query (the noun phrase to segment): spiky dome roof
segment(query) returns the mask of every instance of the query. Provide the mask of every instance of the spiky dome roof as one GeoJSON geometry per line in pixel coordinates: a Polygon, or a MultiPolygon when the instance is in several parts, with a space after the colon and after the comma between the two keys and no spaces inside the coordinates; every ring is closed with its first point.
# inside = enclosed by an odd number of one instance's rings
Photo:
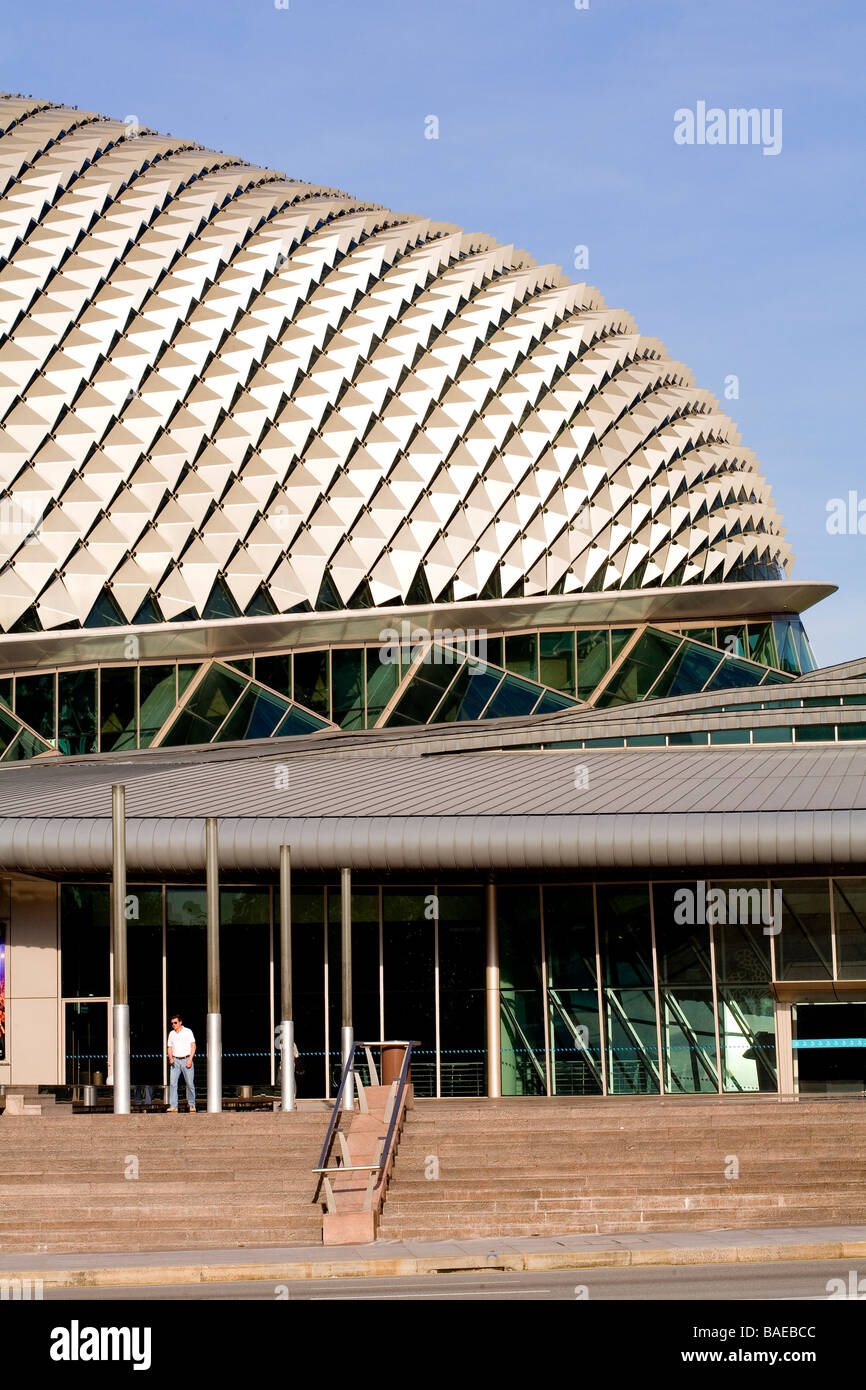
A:
{"type": "Polygon", "coordinates": [[[0,100],[0,623],[2,631],[215,616],[783,577],[791,556],[767,485],[717,401],[621,310],[609,309],[596,291],[490,238],[374,205],[135,125],[29,98],[6,96],[0,100]]]}

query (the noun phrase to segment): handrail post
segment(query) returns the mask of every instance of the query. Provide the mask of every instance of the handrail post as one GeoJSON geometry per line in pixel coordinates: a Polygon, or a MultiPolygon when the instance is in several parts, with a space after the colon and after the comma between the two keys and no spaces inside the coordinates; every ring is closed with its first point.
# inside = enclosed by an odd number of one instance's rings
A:
{"type": "Polygon", "coordinates": [[[207,909],[207,968],[208,990],[207,1039],[207,1112],[218,1113],[222,1111],[222,1056],[219,939],[218,821],[209,816],[206,820],[206,887],[207,909]]]}
{"type": "Polygon", "coordinates": [[[283,1111],[293,1111],[296,1107],[293,1008],[292,989],[291,926],[291,878],[290,847],[284,844],[280,849],[280,941],[281,957],[281,1106],[283,1111]]]}
{"type": "MultiPolygon", "coordinates": [[[[352,1015],[352,926],[351,903],[351,870],[345,867],[341,872],[341,924],[342,1006],[341,1054],[344,1068],[353,1060],[354,1042],[352,1015]]],[[[351,1069],[347,1077],[343,1100],[343,1109],[349,1111],[354,1111],[354,1078],[351,1069]]]]}
{"type": "Polygon", "coordinates": [[[126,905],[126,838],[125,787],[121,784],[112,785],[112,881],[111,904],[113,947],[113,998],[112,1021],[113,1055],[113,1110],[115,1114],[127,1115],[131,1113],[130,1042],[130,1024],[128,998],[128,969],[126,905]]]}
{"type": "Polygon", "coordinates": [[[497,891],[495,882],[491,880],[486,884],[486,1026],[488,1097],[498,1099],[501,1095],[501,1034],[499,945],[497,911],[497,891]]]}

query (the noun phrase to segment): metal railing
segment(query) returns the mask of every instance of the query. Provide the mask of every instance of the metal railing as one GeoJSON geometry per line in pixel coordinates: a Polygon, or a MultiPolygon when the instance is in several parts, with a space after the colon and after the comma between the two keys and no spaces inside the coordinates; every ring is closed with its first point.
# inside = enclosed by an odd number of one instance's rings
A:
{"type": "Polygon", "coordinates": [[[369,1172],[370,1176],[363,1209],[370,1210],[376,1192],[381,1186],[388,1167],[403,1096],[406,1087],[414,1042],[401,1040],[381,1040],[373,1042],[356,1042],[344,1067],[318,1164],[312,1171],[319,1176],[313,1200],[318,1200],[320,1190],[324,1185],[329,1212],[337,1211],[330,1176],[352,1172],[369,1172]],[[369,1114],[364,1086],[357,1074],[356,1059],[359,1049],[363,1049],[371,1086],[378,1086],[379,1080],[372,1053],[372,1048],[401,1047],[405,1048],[399,1078],[392,1083],[383,1118],[387,1124],[386,1134],[380,1138],[375,1161],[371,1163],[351,1164],[344,1135],[338,1129],[346,1089],[351,1075],[357,1092],[359,1111],[369,1114]],[[334,1138],[338,1133],[341,1143],[342,1163],[328,1165],[328,1158],[334,1138]]]}

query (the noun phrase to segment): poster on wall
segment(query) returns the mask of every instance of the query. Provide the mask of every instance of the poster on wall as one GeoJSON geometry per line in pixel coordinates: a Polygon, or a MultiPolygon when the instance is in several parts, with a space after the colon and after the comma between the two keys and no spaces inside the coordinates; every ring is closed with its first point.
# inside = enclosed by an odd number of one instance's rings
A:
{"type": "Polygon", "coordinates": [[[6,999],[5,995],[6,975],[6,927],[4,922],[0,922],[0,1062],[4,1062],[6,1058],[6,999]]]}

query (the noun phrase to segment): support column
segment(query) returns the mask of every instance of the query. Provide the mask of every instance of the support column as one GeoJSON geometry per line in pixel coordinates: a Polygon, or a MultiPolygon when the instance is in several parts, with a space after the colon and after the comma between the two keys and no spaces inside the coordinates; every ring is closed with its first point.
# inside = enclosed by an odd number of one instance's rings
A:
{"type": "Polygon", "coordinates": [[[486,1028],[488,1097],[495,1098],[501,1097],[501,1041],[499,943],[497,908],[497,885],[491,881],[486,886],[485,914],[486,918],[486,1028]]]}
{"type": "Polygon", "coordinates": [[[780,1094],[793,1097],[795,1093],[795,1084],[792,1033],[792,1007],[790,1002],[775,1000],[775,1021],[777,1064],[778,1088],[780,1094]]]}
{"type": "Polygon", "coordinates": [[[284,844],[280,849],[280,914],[281,1012],[280,1032],[281,1036],[281,1107],[284,1112],[296,1109],[293,1007],[292,992],[291,922],[291,880],[290,847],[284,844]]]}
{"type": "Polygon", "coordinates": [[[218,1113],[222,1111],[222,1058],[220,982],[219,930],[218,821],[210,816],[206,821],[206,883],[207,905],[207,966],[208,988],[207,1041],[207,1112],[218,1113]]]}
{"type": "Polygon", "coordinates": [[[113,1113],[127,1115],[131,1113],[130,1057],[130,1027],[128,997],[128,974],[126,904],[126,857],[125,786],[118,784],[112,786],[112,884],[111,903],[114,969],[112,1022],[113,1044],[113,1113]]]}
{"type": "MultiPolygon", "coordinates": [[[[345,867],[341,872],[341,943],[342,999],[341,1057],[343,1069],[351,1055],[354,1045],[354,1037],[352,1015],[352,929],[351,906],[351,870],[345,867]]],[[[354,1110],[354,1075],[350,1072],[344,1093],[343,1110],[354,1110]]]]}

